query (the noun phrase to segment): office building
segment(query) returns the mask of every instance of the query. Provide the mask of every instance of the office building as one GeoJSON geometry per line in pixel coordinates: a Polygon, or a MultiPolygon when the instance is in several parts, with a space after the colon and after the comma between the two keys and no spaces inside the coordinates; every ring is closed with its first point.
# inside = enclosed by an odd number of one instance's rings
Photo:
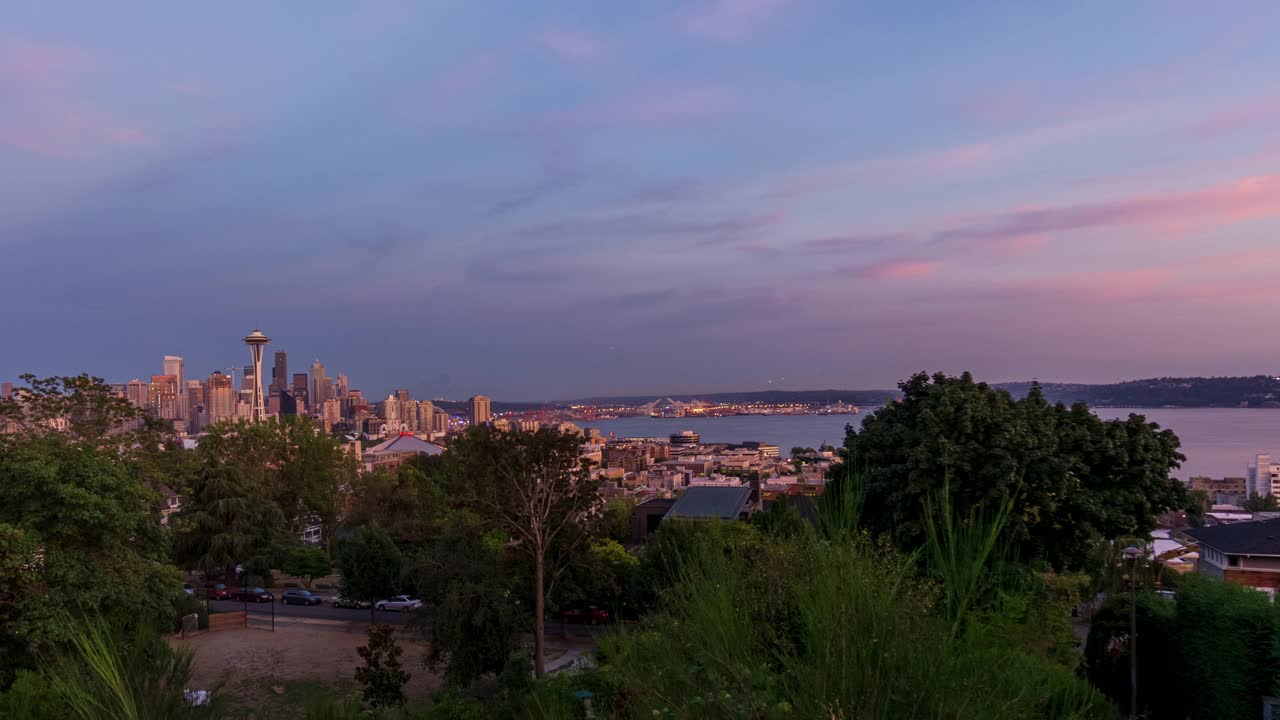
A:
{"type": "Polygon", "coordinates": [[[434,431],[434,419],[435,411],[434,404],[429,401],[420,401],[417,406],[417,426],[420,431],[429,433],[434,431]]]}
{"type": "Polygon", "coordinates": [[[274,362],[272,370],[272,380],[269,389],[282,391],[288,388],[290,378],[288,374],[287,359],[287,351],[276,351],[274,354],[274,362]]]}
{"type": "Polygon", "coordinates": [[[178,417],[182,418],[186,418],[185,405],[185,392],[186,384],[184,372],[184,358],[177,356],[163,356],[163,371],[165,375],[175,376],[176,380],[176,386],[180,393],[178,400],[178,417]]]}
{"type": "Polygon", "coordinates": [[[208,378],[207,405],[207,414],[209,422],[213,423],[236,417],[236,394],[231,376],[216,371],[208,378]]]}
{"type": "Polygon", "coordinates": [[[181,419],[179,413],[179,392],[176,375],[152,375],[148,390],[148,405],[152,414],[159,418],[167,420],[174,420],[181,419]]]}
{"type": "Polygon", "coordinates": [[[293,373],[293,387],[292,396],[295,402],[295,410],[296,414],[304,415],[308,413],[311,400],[308,389],[308,375],[305,373],[293,373]]]}
{"type": "Polygon", "coordinates": [[[13,394],[13,386],[12,382],[5,381],[7,382],[0,383],[0,399],[7,400],[12,398],[13,394]]]}
{"type": "Polygon", "coordinates": [[[345,399],[349,393],[349,385],[347,376],[343,373],[339,373],[336,383],[336,391],[338,399],[345,399]]]}
{"type": "Polygon", "coordinates": [[[449,433],[450,413],[443,411],[434,411],[432,415],[432,424],[430,429],[432,433],[438,433],[442,434],[449,433]]]}
{"type": "Polygon", "coordinates": [[[322,412],[322,417],[324,424],[326,430],[330,429],[333,425],[341,421],[340,400],[336,398],[329,398],[324,402],[322,412]]]}
{"type": "Polygon", "coordinates": [[[149,400],[149,391],[148,384],[138,379],[134,379],[126,384],[126,397],[136,408],[147,409],[150,407],[149,400]]]}
{"type": "Polygon", "coordinates": [[[310,389],[308,406],[312,409],[312,414],[318,414],[320,411],[327,396],[325,392],[325,369],[318,359],[313,362],[310,368],[310,389]]]}
{"type": "Polygon", "coordinates": [[[204,423],[203,414],[205,402],[205,387],[199,380],[186,381],[185,387],[184,402],[187,433],[194,434],[199,432],[204,423]]]}
{"type": "Polygon", "coordinates": [[[489,398],[481,395],[477,395],[469,398],[470,422],[472,427],[476,427],[488,423],[491,418],[491,402],[489,398]]]}
{"type": "Polygon", "coordinates": [[[1272,463],[1269,454],[1258,454],[1255,459],[1255,463],[1249,466],[1246,487],[1247,493],[1251,495],[1256,494],[1262,496],[1275,495],[1280,497],[1280,463],[1272,463]]]}

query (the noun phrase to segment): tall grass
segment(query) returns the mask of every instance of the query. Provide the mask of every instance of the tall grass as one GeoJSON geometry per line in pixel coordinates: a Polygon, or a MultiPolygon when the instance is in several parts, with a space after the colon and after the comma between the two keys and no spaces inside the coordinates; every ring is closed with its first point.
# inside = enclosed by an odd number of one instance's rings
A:
{"type": "Polygon", "coordinates": [[[46,663],[45,673],[51,686],[68,706],[72,717],[82,720],[149,720],[155,718],[203,717],[211,713],[211,708],[192,708],[183,695],[194,669],[193,656],[186,648],[170,649],[160,636],[148,628],[140,627],[129,637],[118,637],[106,622],[98,619],[89,619],[71,631],[67,650],[46,663]]]}
{"type": "Polygon", "coordinates": [[[941,584],[944,616],[950,624],[952,637],[957,637],[974,615],[972,611],[980,598],[994,596],[1007,550],[1000,540],[1013,508],[1013,497],[1006,495],[992,513],[980,505],[972,507],[962,516],[953,511],[949,482],[944,482],[941,492],[926,498],[924,520],[926,535],[925,551],[930,569],[941,584]]]}

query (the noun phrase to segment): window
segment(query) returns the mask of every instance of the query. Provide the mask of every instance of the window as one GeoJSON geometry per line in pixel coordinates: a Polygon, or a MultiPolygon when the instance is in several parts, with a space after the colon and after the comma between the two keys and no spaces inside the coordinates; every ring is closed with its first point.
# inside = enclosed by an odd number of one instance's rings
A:
{"type": "Polygon", "coordinates": [[[1234,567],[1239,566],[1239,557],[1235,556],[1228,557],[1228,562],[1229,566],[1234,567]]]}

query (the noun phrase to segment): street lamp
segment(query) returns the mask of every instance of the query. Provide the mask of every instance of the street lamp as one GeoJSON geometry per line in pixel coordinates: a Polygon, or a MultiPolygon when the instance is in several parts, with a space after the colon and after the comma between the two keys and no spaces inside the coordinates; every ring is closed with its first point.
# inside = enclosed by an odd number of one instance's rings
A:
{"type": "Polygon", "coordinates": [[[1136,626],[1136,567],[1138,558],[1142,556],[1143,552],[1131,544],[1121,552],[1129,567],[1131,586],[1130,638],[1129,643],[1131,696],[1130,711],[1130,718],[1137,718],[1137,681],[1136,626]]]}

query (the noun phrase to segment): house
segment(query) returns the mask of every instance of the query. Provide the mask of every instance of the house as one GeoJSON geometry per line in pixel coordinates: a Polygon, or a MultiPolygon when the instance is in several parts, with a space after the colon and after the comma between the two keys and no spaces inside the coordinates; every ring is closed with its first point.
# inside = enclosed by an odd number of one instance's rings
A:
{"type": "Polygon", "coordinates": [[[171,488],[165,485],[161,485],[156,489],[161,497],[160,512],[161,517],[160,524],[167,527],[170,516],[180,511],[182,506],[181,501],[181,495],[171,488]]]}
{"type": "Polygon", "coordinates": [[[686,489],[667,512],[663,519],[678,518],[700,520],[716,519],[727,520],[747,519],[755,509],[753,498],[754,489],[750,486],[718,487],[706,487],[694,486],[686,489]]]}
{"type": "Polygon", "coordinates": [[[401,433],[363,452],[362,461],[366,471],[373,471],[377,469],[394,469],[411,458],[421,455],[439,455],[445,451],[444,447],[428,442],[408,433],[401,433]]]}
{"type": "Polygon", "coordinates": [[[1187,529],[1184,533],[1199,545],[1198,572],[1221,578],[1229,582],[1274,592],[1280,585],[1280,518],[1276,518],[1187,529]]]}

